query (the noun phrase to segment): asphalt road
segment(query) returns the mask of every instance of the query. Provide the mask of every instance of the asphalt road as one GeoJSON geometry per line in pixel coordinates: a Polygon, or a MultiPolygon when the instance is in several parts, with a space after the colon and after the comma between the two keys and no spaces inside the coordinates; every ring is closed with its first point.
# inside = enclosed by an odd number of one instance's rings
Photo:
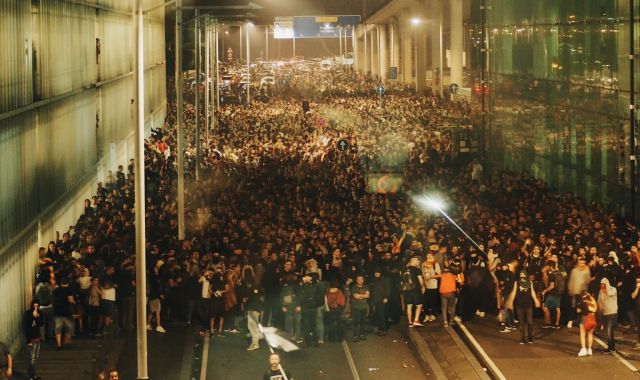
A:
{"type": "MultiPolygon", "coordinates": [[[[209,338],[205,377],[201,377],[199,372],[203,367],[201,356],[205,346],[203,338],[198,336],[194,328],[172,327],[166,334],[148,333],[149,349],[149,375],[152,380],[197,379],[218,380],[261,379],[268,367],[269,350],[262,340],[260,350],[248,352],[246,348],[249,341],[244,332],[235,334],[227,333],[225,338],[217,337],[209,338]]],[[[306,348],[290,353],[281,353],[282,365],[293,374],[295,379],[314,380],[330,379],[334,380],[371,379],[421,380],[430,378],[429,374],[422,370],[401,333],[399,327],[394,326],[386,337],[380,337],[369,333],[367,341],[354,343],[348,340],[343,343],[327,342],[316,348],[306,348]],[[352,369],[347,358],[347,351],[351,355],[354,365],[352,369]]],[[[124,379],[136,379],[135,334],[128,337],[118,365],[124,379]]]]}
{"type": "Polygon", "coordinates": [[[619,352],[615,355],[607,355],[603,353],[604,347],[594,341],[593,356],[587,357],[577,357],[580,348],[579,337],[579,329],[575,327],[569,329],[565,326],[558,330],[552,329],[542,329],[540,321],[536,320],[534,324],[534,344],[519,345],[520,331],[505,333],[498,332],[495,320],[488,316],[483,319],[475,319],[471,321],[466,321],[465,325],[507,379],[513,380],[543,379],[548,380],[585,379],[638,379],[640,376],[625,365],[623,361],[636,368],[640,368],[640,351],[631,349],[631,343],[628,339],[631,335],[620,333],[617,348],[619,352]]]}

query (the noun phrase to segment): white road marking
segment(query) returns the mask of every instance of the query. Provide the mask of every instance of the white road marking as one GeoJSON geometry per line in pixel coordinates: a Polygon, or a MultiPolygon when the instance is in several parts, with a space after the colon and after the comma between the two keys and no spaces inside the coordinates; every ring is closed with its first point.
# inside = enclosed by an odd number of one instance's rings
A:
{"type": "Polygon", "coordinates": [[[457,324],[474,347],[487,365],[492,371],[498,379],[502,380],[506,380],[506,378],[498,368],[496,364],[492,360],[490,357],[484,350],[469,331],[462,322],[457,324]]]}
{"type": "Polygon", "coordinates": [[[343,348],[350,368],[352,373],[353,377],[354,380],[360,380],[354,361],[347,343],[344,339],[342,343],[343,348]]]}
{"type": "Polygon", "coordinates": [[[208,333],[207,335],[205,332],[203,351],[201,359],[201,363],[200,380],[206,380],[207,374],[208,357],[209,345],[210,338],[208,333]]]}
{"type": "MultiPolygon", "coordinates": [[[[612,354],[624,365],[630,370],[634,372],[638,372],[640,370],[633,365],[616,352],[612,354]]],[[[608,348],[608,345],[603,341],[596,336],[594,334],[594,340],[601,346],[606,349],[608,348]]]]}

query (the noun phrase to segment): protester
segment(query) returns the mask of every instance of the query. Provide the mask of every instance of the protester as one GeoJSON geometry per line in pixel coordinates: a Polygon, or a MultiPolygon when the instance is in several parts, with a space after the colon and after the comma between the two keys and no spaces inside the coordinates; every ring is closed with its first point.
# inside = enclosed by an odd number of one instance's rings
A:
{"type": "Polygon", "coordinates": [[[381,268],[376,267],[373,272],[373,278],[370,284],[370,293],[371,306],[373,310],[373,316],[374,330],[378,335],[383,336],[387,334],[389,327],[387,308],[391,290],[389,280],[384,276],[383,276],[381,268]]]}
{"type": "Polygon", "coordinates": [[[263,376],[263,380],[294,380],[294,379],[290,371],[287,370],[282,367],[279,354],[277,353],[271,353],[269,359],[270,367],[267,373],[263,376]]]}
{"type": "Polygon", "coordinates": [[[346,299],[344,294],[340,288],[338,282],[334,280],[328,289],[325,297],[326,301],[327,321],[327,333],[329,342],[340,342],[344,338],[343,323],[343,311],[346,303],[346,299]]]}
{"type": "Polygon", "coordinates": [[[401,281],[402,293],[403,301],[409,327],[420,327],[424,325],[419,320],[422,309],[423,299],[423,294],[425,290],[424,280],[421,274],[420,267],[420,258],[413,256],[410,259],[405,270],[402,274],[401,281]],[[415,311],[413,308],[415,305],[415,311]]]}
{"type": "Polygon", "coordinates": [[[520,344],[533,343],[533,307],[540,307],[540,302],[537,297],[533,284],[525,270],[520,270],[518,281],[514,285],[514,287],[510,295],[510,298],[517,308],[518,316],[521,326],[521,337],[520,344]]]}
{"type": "Polygon", "coordinates": [[[580,328],[580,337],[581,349],[578,354],[579,358],[587,355],[591,356],[592,354],[593,337],[594,331],[597,325],[595,314],[598,306],[596,301],[587,290],[583,290],[580,296],[580,300],[577,306],[577,310],[580,316],[580,320],[579,324],[580,328]]]}
{"type": "Polygon", "coordinates": [[[27,374],[28,374],[29,380],[41,379],[36,373],[36,364],[38,360],[40,351],[40,347],[42,339],[40,330],[44,325],[44,319],[40,312],[40,308],[37,301],[32,301],[29,309],[24,312],[22,324],[23,324],[23,331],[29,353],[29,362],[27,374]]]}
{"type": "Polygon", "coordinates": [[[605,276],[600,282],[600,291],[598,295],[598,308],[604,319],[603,323],[605,327],[605,331],[607,338],[607,347],[604,352],[608,354],[615,352],[616,347],[615,334],[615,327],[617,323],[618,311],[618,304],[617,289],[613,286],[610,285],[609,281],[605,276]]]}
{"type": "Polygon", "coordinates": [[[64,344],[66,345],[71,343],[71,339],[74,333],[74,325],[73,320],[72,307],[76,302],[69,284],[69,280],[67,277],[63,277],[60,281],[60,285],[53,290],[54,319],[55,321],[55,333],[56,345],[59,350],[63,347],[63,335],[64,337],[64,344]]]}
{"type": "Polygon", "coordinates": [[[350,288],[353,326],[353,341],[356,342],[366,340],[366,336],[365,325],[369,307],[368,305],[368,301],[370,297],[370,288],[365,283],[364,275],[358,274],[355,279],[355,284],[350,288]]]}

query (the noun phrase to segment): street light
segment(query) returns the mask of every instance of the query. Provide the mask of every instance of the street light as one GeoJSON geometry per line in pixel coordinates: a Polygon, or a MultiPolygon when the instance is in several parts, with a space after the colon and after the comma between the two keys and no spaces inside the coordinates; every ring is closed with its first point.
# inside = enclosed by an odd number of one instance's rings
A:
{"type": "Polygon", "coordinates": [[[247,88],[246,89],[247,105],[251,104],[250,103],[250,47],[249,28],[253,26],[252,22],[248,21],[246,24],[246,49],[247,71],[247,77],[246,84],[247,88]]]}
{"type": "Polygon", "coordinates": [[[411,19],[411,23],[413,27],[414,35],[414,46],[415,54],[414,52],[415,58],[414,62],[415,66],[415,89],[417,93],[419,89],[418,78],[419,80],[418,69],[418,58],[417,35],[417,28],[422,22],[420,18],[416,17],[415,17],[411,19]]]}
{"type": "Polygon", "coordinates": [[[439,212],[441,214],[463,234],[480,252],[485,253],[478,243],[473,239],[444,211],[446,207],[445,203],[440,199],[436,197],[424,194],[422,195],[414,196],[412,197],[414,201],[417,205],[423,209],[431,210],[439,212]]]}
{"type": "Polygon", "coordinates": [[[227,53],[225,49],[226,49],[226,42],[228,38],[229,34],[229,31],[227,30],[224,32],[225,36],[225,37],[222,42],[222,51],[223,59],[226,60],[227,53]]]}

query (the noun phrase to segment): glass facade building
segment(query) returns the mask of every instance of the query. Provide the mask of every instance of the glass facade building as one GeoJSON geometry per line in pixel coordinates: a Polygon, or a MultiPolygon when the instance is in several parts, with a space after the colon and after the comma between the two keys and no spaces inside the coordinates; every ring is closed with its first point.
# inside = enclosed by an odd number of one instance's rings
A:
{"type": "MultiPolygon", "coordinates": [[[[630,5],[634,2],[627,0],[473,0],[467,40],[471,43],[473,63],[473,77],[482,78],[482,70],[487,81],[483,104],[487,113],[483,142],[487,160],[497,168],[527,171],[561,192],[573,192],[587,201],[600,201],[610,209],[625,215],[631,215],[631,180],[630,95],[634,88],[629,61],[631,36],[630,5]],[[483,41],[488,41],[488,53],[482,54],[483,41]]],[[[635,41],[639,27],[635,21],[635,41]]],[[[635,78],[640,77],[636,63],[635,78]]],[[[634,10],[638,14],[637,3],[634,10]]]]}

